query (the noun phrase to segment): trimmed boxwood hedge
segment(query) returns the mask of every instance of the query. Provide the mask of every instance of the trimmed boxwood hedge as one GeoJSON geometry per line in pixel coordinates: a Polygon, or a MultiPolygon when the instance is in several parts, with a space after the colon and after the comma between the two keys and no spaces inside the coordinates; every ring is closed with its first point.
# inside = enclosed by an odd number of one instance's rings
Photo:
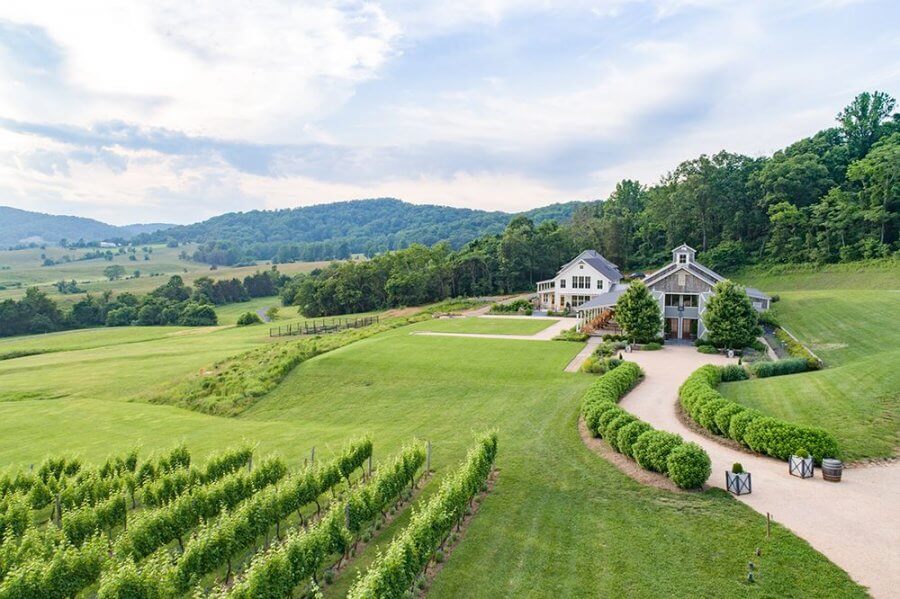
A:
{"type": "MultiPolygon", "coordinates": [[[[825,457],[839,457],[839,447],[833,436],[820,428],[795,425],[787,422],[766,416],[757,411],[748,409],[723,397],[716,388],[724,378],[724,369],[713,365],[704,365],[688,377],[679,390],[679,396],[682,408],[693,420],[714,434],[726,436],[757,452],[781,459],[786,459],[800,448],[806,448],[818,464],[825,457]]],[[[795,361],[784,360],[766,364],[776,364],[795,361]]]]}
{"type": "MultiPolygon", "coordinates": [[[[665,474],[669,472],[671,453],[686,444],[679,435],[653,429],[649,424],[638,419],[618,406],[616,402],[638,382],[643,373],[635,363],[627,361],[597,379],[586,391],[582,404],[582,414],[589,430],[595,436],[605,438],[613,449],[636,460],[642,467],[665,474]]],[[[708,467],[705,475],[701,464],[709,462],[709,457],[698,445],[680,452],[673,463],[679,475],[671,479],[681,488],[692,488],[700,486],[709,477],[708,467]]]]}

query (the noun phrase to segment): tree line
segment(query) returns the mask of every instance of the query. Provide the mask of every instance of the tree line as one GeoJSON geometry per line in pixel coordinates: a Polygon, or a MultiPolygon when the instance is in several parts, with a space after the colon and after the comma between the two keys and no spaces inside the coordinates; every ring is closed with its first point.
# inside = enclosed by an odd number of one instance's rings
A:
{"type": "Polygon", "coordinates": [[[192,287],[188,287],[180,276],[174,275],[164,284],[143,296],[126,292],[115,295],[110,290],[98,295],[88,294],[66,310],[38,288],[29,288],[21,300],[8,299],[0,302],[0,337],[41,333],[100,326],[156,326],[161,325],[210,326],[218,323],[215,305],[247,301],[252,298],[276,295],[289,279],[274,268],[270,270],[258,272],[248,276],[242,281],[238,279],[216,280],[206,277],[195,280],[192,287]]]}
{"type": "Polygon", "coordinates": [[[579,205],[568,223],[545,221],[538,224],[522,214],[513,218],[502,233],[483,235],[454,250],[452,244],[419,245],[375,256],[372,260],[340,263],[296,277],[282,291],[284,305],[297,305],[308,317],[358,312],[437,301],[454,296],[474,296],[532,290],[537,281],[552,277],[561,265],[586,248],[596,249],[626,272],[667,262],[671,248],[685,242],[699,250],[698,260],[716,270],[727,272],[748,264],[825,263],[889,257],[898,251],[900,188],[900,113],[893,113],[895,100],[883,92],[862,93],[837,115],[837,125],[800,140],[766,158],[724,152],[683,162],[653,186],[623,179],[608,199],[579,205]]]}

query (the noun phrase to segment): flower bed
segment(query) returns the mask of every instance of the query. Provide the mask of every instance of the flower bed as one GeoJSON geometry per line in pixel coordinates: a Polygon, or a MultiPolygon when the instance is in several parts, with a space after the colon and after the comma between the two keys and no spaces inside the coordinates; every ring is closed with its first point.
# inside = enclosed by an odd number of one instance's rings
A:
{"type": "Polygon", "coordinates": [[[709,477],[711,469],[710,459],[704,450],[694,443],[687,443],[678,435],[653,429],[649,424],[638,419],[617,405],[618,400],[635,386],[643,374],[637,364],[626,361],[599,378],[586,392],[582,404],[582,413],[588,428],[595,437],[603,437],[612,448],[626,456],[634,458],[643,468],[665,474],[681,488],[695,488],[701,486],[709,477]]]}

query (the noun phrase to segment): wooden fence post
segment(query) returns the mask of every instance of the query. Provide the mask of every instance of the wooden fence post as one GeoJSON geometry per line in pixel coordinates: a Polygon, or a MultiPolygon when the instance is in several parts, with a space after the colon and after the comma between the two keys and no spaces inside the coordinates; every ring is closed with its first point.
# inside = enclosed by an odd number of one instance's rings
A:
{"type": "Polygon", "coordinates": [[[315,464],[315,446],[313,446],[311,450],[311,453],[310,462],[313,467],[315,464]]]}
{"type": "Polygon", "coordinates": [[[766,523],[766,537],[768,538],[770,537],[771,521],[771,514],[767,512],[766,517],[767,522],[766,523]]]}
{"type": "Polygon", "coordinates": [[[427,474],[431,472],[431,445],[430,441],[426,441],[426,467],[425,472],[427,474]]]}

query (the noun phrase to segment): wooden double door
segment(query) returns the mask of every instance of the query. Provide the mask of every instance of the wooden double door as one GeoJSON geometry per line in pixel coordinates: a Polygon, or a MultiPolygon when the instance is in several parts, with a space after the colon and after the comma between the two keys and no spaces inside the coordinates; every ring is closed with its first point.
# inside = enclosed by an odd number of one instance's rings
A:
{"type": "Polygon", "coordinates": [[[667,318],[667,332],[666,337],[670,339],[675,339],[692,340],[696,339],[698,331],[698,319],[694,318],[667,318]]]}

